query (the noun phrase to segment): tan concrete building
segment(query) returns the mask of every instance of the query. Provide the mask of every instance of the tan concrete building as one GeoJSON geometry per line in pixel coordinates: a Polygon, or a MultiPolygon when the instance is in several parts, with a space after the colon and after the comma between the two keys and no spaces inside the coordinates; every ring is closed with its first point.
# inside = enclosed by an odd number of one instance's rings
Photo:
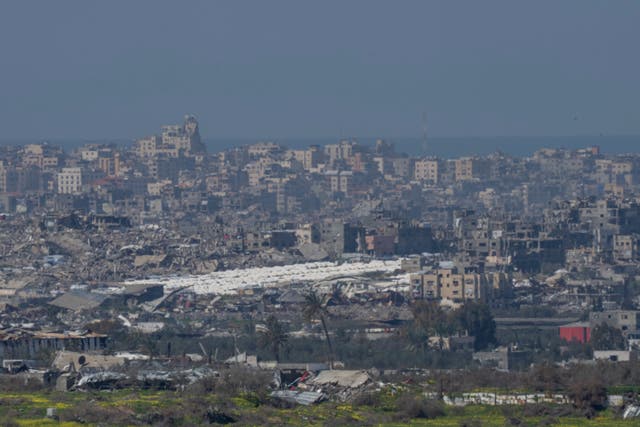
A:
{"type": "Polygon", "coordinates": [[[438,269],[432,271],[413,274],[410,277],[411,284],[415,295],[420,298],[433,299],[448,299],[455,302],[474,301],[487,301],[507,290],[510,284],[506,275],[498,273],[483,274],[473,273],[460,273],[456,268],[438,269]]]}
{"type": "Polygon", "coordinates": [[[135,151],[137,156],[145,158],[150,157],[155,157],[157,152],[157,147],[161,144],[160,137],[155,135],[144,138],[138,139],[135,144],[135,151]]]}
{"type": "Polygon", "coordinates": [[[278,144],[271,142],[258,142],[247,147],[247,151],[250,157],[255,158],[259,158],[268,156],[280,152],[281,148],[278,144]]]}
{"type": "Polygon", "coordinates": [[[486,177],[489,172],[489,164],[486,160],[470,157],[463,157],[454,160],[455,172],[455,181],[466,181],[486,177]]]}
{"type": "Polygon", "coordinates": [[[420,159],[415,162],[414,167],[414,179],[421,181],[426,181],[435,184],[437,184],[439,180],[439,174],[438,161],[431,159],[420,159]]]}
{"type": "Polygon", "coordinates": [[[636,258],[637,254],[637,240],[631,235],[620,235],[618,234],[613,236],[613,256],[615,261],[630,261],[636,258]]]}

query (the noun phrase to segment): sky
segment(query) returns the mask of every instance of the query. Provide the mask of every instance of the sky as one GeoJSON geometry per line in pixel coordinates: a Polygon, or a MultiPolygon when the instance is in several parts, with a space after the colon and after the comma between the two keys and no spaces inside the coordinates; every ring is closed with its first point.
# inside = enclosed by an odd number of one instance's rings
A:
{"type": "Polygon", "coordinates": [[[429,136],[452,136],[640,134],[640,2],[635,0],[481,0],[425,0],[221,1],[111,0],[107,2],[23,0],[0,3],[0,139],[49,139],[138,138],[158,131],[161,124],[180,122],[186,113],[198,116],[202,135],[211,138],[306,138],[354,136],[408,137],[422,135],[422,114],[427,113],[429,136]]]}

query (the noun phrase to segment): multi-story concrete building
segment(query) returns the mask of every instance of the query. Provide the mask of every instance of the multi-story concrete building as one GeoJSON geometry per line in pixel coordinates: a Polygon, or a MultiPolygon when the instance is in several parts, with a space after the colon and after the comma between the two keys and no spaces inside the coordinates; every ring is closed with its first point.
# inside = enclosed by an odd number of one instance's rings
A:
{"type": "Polygon", "coordinates": [[[274,156],[282,150],[281,146],[275,143],[271,142],[258,142],[247,147],[247,152],[250,158],[261,158],[270,156],[274,156]]]}
{"type": "Polygon", "coordinates": [[[455,181],[466,181],[485,178],[490,173],[489,163],[484,159],[469,157],[463,157],[455,160],[455,181]]]}
{"type": "Polygon", "coordinates": [[[199,126],[197,121],[194,116],[186,115],[182,125],[167,125],[162,127],[162,144],[166,146],[173,146],[183,151],[188,154],[205,153],[206,149],[201,139],[199,132],[199,126]]]}
{"type": "Polygon", "coordinates": [[[590,314],[590,325],[592,329],[604,323],[610,326],[621,330],[624,336],[629,333],[636,332],[640,323],[640,312],[633,310],[608,310],[610,311],[592,312],[590,314]]]}
{"type": "Polygon", "coordinates": [[[172,158],[176,158],[182,155],[190,156],[203,154],[206,152],[206,148],[200,137],[198,123],[195,117],[187,115],[182,125],[166,125],[161,127],[161,135],[142,138],[137,140],[134,147],[134,152],[138,157],[147,158],[152,158],[161,155],[172,158]]]}
{"type": "Polygon", "coordinates": [[[439,172],[438,161],[434,159],[420,159],[415,162],[414,167],[414,179],[421,181],[425,181],[436,185],[439,181],[439,172]]]}
{"type": "Polygon", "coordinates": [[[120,155],[119,153],[109,149],[104,150],[100,150],[97,157],[98,165],[99,169],[103,171],[107,176],[118,176],[120,173],[120,155]]]}
{"type": "Polygon", "coordinates": [[[620,235],[618,234],[613,236],[613,257],[615,261],[628,262],[634,260],[637,256],[637,238],[632,235],[620,235]]]}
{"type": "Polygon", "coordinates": [[[349,161],[353,153],[356,142],[348,140],[343,140],[336,144],[328,144],[324,146],[324,153],[327,158],[330,165],[333,165],[336,161],[340,160],[349,161]]]}
{"type": "Polygon", "coordinates": [[[485,273],[461,272],[455,267],[449,268],[438,268],[433,270],[411,274],[410,279],[414,294],[419,298],[434,299],[447,299],[455,302],[474,301],[481,301],[485,302],[509,294],[511,287],[511,281],[506,273],[495,272],[485,273]]]}
{"type": "Polygon", "coordinates": [[[57,175],[57,192],[60,194],[76,194],[81,192],[82,188],[82,169],[79,167],[72,167],[68,168],[63,168],[57,175]]]}
{"type": "MultiPolygon", "coordinates": [[[[460,273],[456,267],[452,268],[436,269],[431,271],[413,274],[410,277],[411,283],[414,290],[414,294],[421,298],[432,299],[448,299],[455,302],[474,301],[485,301],[493,297],[496,293],[493,288],[497,280],[492,276],[490,282],[485,274],[473,273],[460,273]]],[[[506,282],[498,280],[498,286],[506,286],[506,282]]]]}
{"type": "Polygon", "coordinates": [[[157,152],[157,147],[161,144],[161,140],[159,136],[154,135],[149,137],[138,139],[135,144],[135,152],[137,156],[144,158],[151,157],[155,157],[157,152]]]}

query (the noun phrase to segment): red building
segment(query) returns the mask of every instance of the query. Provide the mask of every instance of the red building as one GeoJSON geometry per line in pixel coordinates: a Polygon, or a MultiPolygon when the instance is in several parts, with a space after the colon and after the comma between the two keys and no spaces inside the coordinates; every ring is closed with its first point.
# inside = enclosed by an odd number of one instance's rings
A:
{"type": "Polygon", "coordinates": [[[568,342],[575,341],[579,342],[583,344],[589,342],[591,330],[588,322],[576,322],[578,323],[567,324],[569,325],[560,326],[559,331],[560,338],[568,342]]]}

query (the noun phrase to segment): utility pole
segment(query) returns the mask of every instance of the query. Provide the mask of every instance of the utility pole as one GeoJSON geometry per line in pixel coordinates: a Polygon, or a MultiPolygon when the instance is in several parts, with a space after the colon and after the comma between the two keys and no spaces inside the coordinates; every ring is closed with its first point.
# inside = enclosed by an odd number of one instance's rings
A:
{"type": "Polygon", "coordinates": [[[423,129],[422,142],[422,153],[425,157],[428,153],[427,129],[427,113],[423,111],[422,116],[422,125],[423,129]]]}

